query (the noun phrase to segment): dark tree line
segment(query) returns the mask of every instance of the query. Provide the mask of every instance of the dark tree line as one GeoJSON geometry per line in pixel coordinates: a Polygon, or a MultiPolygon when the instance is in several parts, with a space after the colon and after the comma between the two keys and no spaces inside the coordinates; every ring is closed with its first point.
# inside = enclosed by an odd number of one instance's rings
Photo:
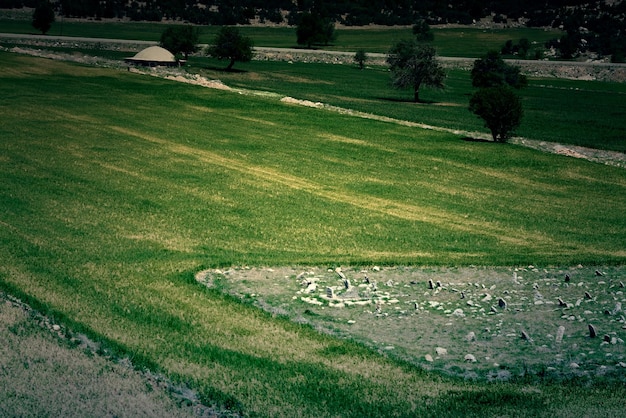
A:
{"type": "MultiPolygon", "coordinates": [[[[283,12],[287,13],[286,19],[294,23],[299,13],[314,12],[335,22],[350,25],[366,25],[372,23],[386,25],[412,25],[421,18],[429,24],[452,23],[468,23],[494,13],[498,20],[505,21],[526,18],[532,26],[546,26],[565,23],[572,15],[601,13],[606,17],[612,15],[618,18],[625,6],[623,0],[608,6],[604,0],[424,0],[417,1],[410,0],[141,0],[52,0],[58,10],[62,10],[66,17],[92,17],[96,18],[127,17],[138,20],[180,19],[197,24],[245,24],[256,18],[267,21],[284,22],[283,12]]],[[[36,7],[38,0],[0,0],[0,8],[36,7]]]]}

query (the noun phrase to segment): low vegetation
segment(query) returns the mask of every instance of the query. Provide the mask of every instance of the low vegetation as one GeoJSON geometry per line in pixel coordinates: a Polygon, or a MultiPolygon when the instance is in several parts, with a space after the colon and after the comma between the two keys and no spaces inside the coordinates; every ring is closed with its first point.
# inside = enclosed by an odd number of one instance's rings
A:
{"type": "Polygon", "coordinates": [[[408,363],[383,357],[363,345],[322,335],[309,326],[278,318],[197,283],[194,276],[203,269],[233,266],[413,264],[557,265],[624,263],[626,242],[626,182],[620,169],[514,147],[467,141],[457,136],[293,106],[272,98],[207,89],[157,78],[0,52],[2,132],[0,178],[0,197],[4,209],[0,219],[0,286],[65,324],[102,342],[107,353],[130,356],[135,365],[161,371],[173,380],[189,384],[206,400],[249,415],[278,416],[398,416],[515,415],[524,416],[621,415],[625,388],[610,384],[539,385],[537,381],[497,384],[473,383],[428,373],[408,363]]]}

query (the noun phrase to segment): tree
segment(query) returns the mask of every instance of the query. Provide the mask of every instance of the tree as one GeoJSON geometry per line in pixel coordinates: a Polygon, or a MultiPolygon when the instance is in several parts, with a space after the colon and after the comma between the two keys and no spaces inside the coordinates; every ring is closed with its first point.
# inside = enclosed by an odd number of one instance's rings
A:
{"type": "Polygon", "coordinates": [[[514,129],[520,125],[523,114],[522,104],[520,99],[509,86],[502,85],[497,86],[481,88],[472,95],[470,99],[469,110],[484,120],[484,124],[491,131],[494,142],[506,142],[511,135],[514,129]]]}
{"type": "Polygon", "coordinates": [[[499,86],[505,84],[518,89],[527,86],[528,82],[526,76],[520,73],[519,67],[506,64],[498,51],[489,51],[485,56],[474,61],[474,65],[471,71],[472,86],[481,88],[499,86]]]}
{"type": "Polygon", "coordinates": [[[33,13],[32,20],[32,26],[43,34],[45,35],[50,29],[52,24],[55,20],[55,15],[54,10],[50,2],[45,0],[39,3],[36,7],[33,13]]]}
{"type": "Polygon", "coordinates": [[[336,35],[333,22],[329,19],[325,19],[318,14],[306,12],[301,14],[296,30],[297,38],[297,43],[300,45],[305,45],[309,48],[314,44],[321,44],[328,45],[328,43],[336,39],[336,35]]]}
{"type": "Polygon", "coordinates": [[[417,42],[432,42],[434,39],[434,34],[426,21],[422,19],[413,25],[412,31],[416,38],[417,42]]]}
{"type": "Polygon", "coordinates": [[[225,59],[230,60],[226,70],[230,72],[236,61],[243,62],[248,62],[252,59],[253,53],[253,42],[251,38],[242,36],[237,28],[233,27],[222,27],[216,36],[214,44],[207,49],[208,55],[220,60],[225,59]]]}
{"type": "Polygon", "coordinates": [[[443,81],[445,78],[445,71],[436,58],[436,52],[433,46],[418,43],[414,40],[402,40],[392,47],[387,58],[387,62],[390,66],[392,80],[392,84],[395,88],[404,89],[412,88],[414,91],[414,101],[419,103],[419,91],[422,84],[428,86],[438,88],[444,88],[443,81]]]}
{"type": "Polygon", "coordinates": [[[359,49],[355,54],[354,59],[353,57],[354,62],[358,65],[361,70],[363,69],[368,58],[367,54],[364,49],[359,49]]]}
{"type": "Polygon", "coordinates": [[[189,54],[198,51],[199,33],[199,29],[190,25],[185,25],[183,26],[179,26],[169,27],[162,33],[160,41],[160,46],[170,51],[175,55],[179,54],[183,54],[186,61],[189,54]]]}

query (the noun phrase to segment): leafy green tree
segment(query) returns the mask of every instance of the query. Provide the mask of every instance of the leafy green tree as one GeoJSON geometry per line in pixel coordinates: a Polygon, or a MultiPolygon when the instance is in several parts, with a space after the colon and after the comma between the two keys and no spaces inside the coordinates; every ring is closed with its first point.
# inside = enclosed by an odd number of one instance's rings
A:
{"type": "Polygon", "coordinates": [[[419,92],[422,85],[438,88],[444,88],[445,71],[436,58],[436,51],[431,45],[421,44],[413,40],[401,40],[390,49],[386,62],[390,65],[392,84],[395,88],[402,89],[408,89],[412,88],[414,92],[414,101],[419,103],[419,92]]]}
{"type": "Polygon", "coordinates": [[[485,56],[474,61],[474,65],[471,71],[472,86],[481,88],[499,86],[505,84],[518,89],[527,86],[528,82],[526,76],[520,73],[519,67],[506,64],[498,51],[489,51],[485,56]]]}
{"type": "Polygon", "coordinates": [[[520,125],[523,114],[523,110],[521,100],[508,85],[499,85],[498,86],[481,88],[471,96],[469,106],[470,111],[483,119],[485,126],[491,131],[492,137],[495,142],[505,142],[511,137],[512,131],[520,125]]]}
{"type": "Polygon", "coordinates": [[[354,62],[358,65],[361,70],[363,69],[368,58],[367,54],[364,49],[359,49],[355,54],[354,59],[353,57],[354,62]]]}
{"type": "Polygon", "coordinates": [[[336,35],[333,22],[320,16],[319,14],[305,12],[301,14],[296,30],[297,38],[297,43],[300,45],[305,45],[309,48],[315,44],[322,44],[327,45],[332,41],[336,39],[336,35]]]}
{"type": "Polygon", "coordinates": [[[198,50],[199,34],[199,29],[190,25],[185,25],[183,26],[177,26],[169,27],[162,33],[160,41],[160,46],[172,52],[174,55],[183,54],[186,61],[190,53],[194,53],[198,50]]]}
{"type": "Polygon", "coordinates": [[[55,15],[54,10],[50,2],[46,0],[39,3],[36,7],[33,13],[32,20],[32,26],[43,34],[45,35],[50,29],[52,24],[55,20],[55,15]]]}
{"type": "Polygon", "coordinates": [[[434,34],[427,22],[424,20],[420,20],[412,26],[412,31],[416,38],[417,42],[432,42],[434,39],[434,34]]]}
{"type": "Polygon", "coordinates": [[[251,38],[241,35],[239,31],[236,27],[230,27],[226,26],[221,28],[216,36],[213,44],[207,50],[208,55],[220,60],[225,59],[230,60],[225,70],[230,71],[236,62],[250,62],[253,56],[253,42],[251,38]]]}

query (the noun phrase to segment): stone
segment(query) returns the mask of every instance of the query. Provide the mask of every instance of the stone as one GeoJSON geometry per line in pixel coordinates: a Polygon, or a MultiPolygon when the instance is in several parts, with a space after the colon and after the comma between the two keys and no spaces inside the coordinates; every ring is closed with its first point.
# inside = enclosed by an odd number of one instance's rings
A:
{"type": "Polygon", "coordinates": [[[419,309],[419,304],[416,302],[414,302],[414,309],[417,310],[419,309]]]}
{"type": "Polygon", "coordinates": [[[566,274],[565,277],[564,281],[567,283],[569,283],[571,279],[570,278],[569,274],[566,274]]]}
{"type": "Polygon", "coordinates": [[[558,302],[560,307],[567,307],[567,303],[566,303],[560,298],[558,298],[558,302]]]}
{"type": "Polygon", "coordinates": [[[611,341],[611,337],[607,334],[606,333],[603,337],[603,341],[609,343],[611,341]]]}
{"type": "Polygon", "coordinates": [[[341,268],[337,267],[335,270],[335,271],[339,276],[342,280],[345,280],[346,278],[345,274],[342,272],[341,268]]]}
{"type": "Polygon", "coordinates": [[[526,331],[522,331],[521,333],[521,337],[522,339],[527,341],[531,341],[531,339],[529,335],[526,331]]]}
{"type": "Polygon", "coordinates": [[[556,336],[555,339],[556,343],[559,344],[562,342],[565,330],[565,327],[563,326],[559,326],[557,330],[556,336]]]}
{"type": "Polygon", "coordinates": [[[436,285],[439,289],[440,287],[441,289],[442,285],[440,281],[438,281],[437,280],[436,285]]]}
{"type": "Polygon", "coordinates": [[[600,272],[599,270],[595,270],[595,275],[598,276],[604,276],[604,273],[600,272]]]}
{"type": "Polygon", "coordinates": [[[429,279],[428,282],[428,288],[430,289],[434,289],[434,285],[433,281],[429,279]]]}
{"type": "Polygon", "coordinates": [[[488,302],[492,300],[492,296],[489,294],[485,294],[483,298],[480,300],[483,302],[488,302]]]}
{"type": "Polygon", "coordinates": [[[53,324],[55,325],[52,325],[52,329],[55,331],[60,331],[61,327],[57,324],[53,324]]]}
{"type": "Polygon", "coordinates": [[[591,295],[587,292],[586,291],[584,295],[586,300],[587,298],[588,300],[592,299],[591,295]]]}
{"type": "Polygon", "coordinates": [[[433,357],[429,354],[426,354],[424,357],[424,359],[428,362],[432,362],[434,361],[433,357]]]}
{"type": "Polygon", "coordinates": [[[615,315],[622,311],[622,306],[621,302],[617,302],[614,308],[611,312],[612,315],[615,315]]]}
{"type": "Polygon", "coordinates": [[[344,280],[343,278],[343,283],[345,288],[348,289],[352,288],[351,287],[351,284],[349,280],[350,279],[345,278],[344,280]]]}
{"type": "Polygon", "coordinates": [[[444,356],[448,354],[448,352],[446,348],[440,347],[436,347],[436,349],[435,350],[438,356],[444,356]]]}
{"type": "Polygon", "coordinates": [[[460,297],[461,299],[465,299],[465,292],[462,291],[460,295],[460,297]]]}
{"type": "Polygon", "coordinates": [[[326,294],[329,299],[335,298],[334,297],[334,290],[332,288],[328,287],[326,289],[326,294]]]}
{"type": "Polygon", "coordinates": [[[507,307],[507,303],[503,298],[499,298],[498,301],[498,306],[502,309],[506,309],[507,307]]]}
{"type": "Polygon", "coordinates": [[[595,327],[591,324],[588,325],[589,333],[590,338],[595,338],[597,336],[597,332],[595,328],[595,327]]]}
{"type": "Polygon", "coordinates": [[[570,363],[569,367],[572,369],[578,369],[580,367],[577,363],[573,362],[571,363],[570,363]]]}
{"type": "Polygon", "coordinates": [[[470,332],[466,335],[465,340],[467,340],[465,341],[472,342],[476,340],[476,336],[474,332],[470,332]]]}
{"type": "Polygon", "coordinates": [[[470,354],[466,354],[464,357],[464,361],[466,362],[475,363],[477,361],[474,355],[470,354]]]}
{"type": "Polygon", "coordinates": [[[452,312],[452,316],[453,315],[460,317],[465,317],[465,315],[462,309],[458,308],[452,312]]]}

